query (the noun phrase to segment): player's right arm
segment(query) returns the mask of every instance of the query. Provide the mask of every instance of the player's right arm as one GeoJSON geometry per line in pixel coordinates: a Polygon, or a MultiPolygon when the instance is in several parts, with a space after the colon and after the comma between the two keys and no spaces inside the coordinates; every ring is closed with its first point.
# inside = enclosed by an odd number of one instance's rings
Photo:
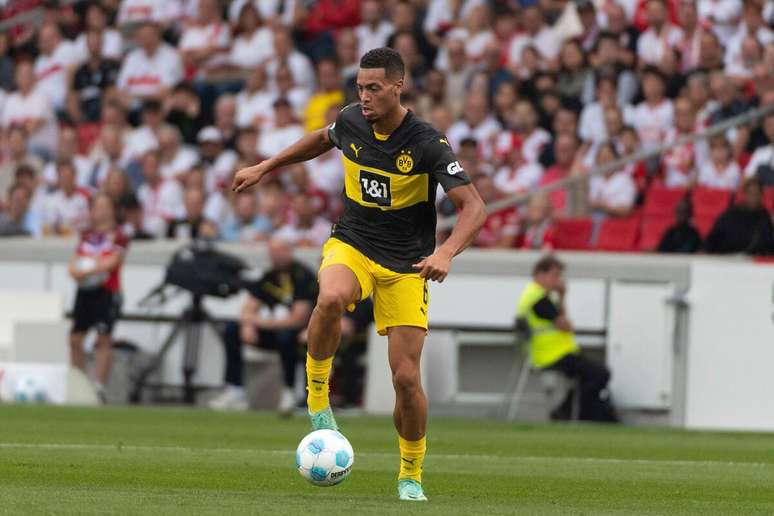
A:
{"type": "Polygon", "coordinates": [[[329,127],[325,127],[307,134],[299,140],[276,155],[255,165],[241,169],[236,173],[232,186],[232,191],[239,192],[256,184],[267,174],[278,168],[312,159],[330,150],[334,145],[329,134],[329,127]]]}

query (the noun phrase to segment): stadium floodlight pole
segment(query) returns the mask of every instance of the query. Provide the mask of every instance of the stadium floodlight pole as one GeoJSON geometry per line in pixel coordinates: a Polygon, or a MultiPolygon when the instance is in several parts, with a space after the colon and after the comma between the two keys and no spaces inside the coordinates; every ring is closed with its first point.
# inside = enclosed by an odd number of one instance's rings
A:
{"type": "MultiPolygon", "coordinates": [[[[764,117],[774,112],[774,102],[751,110],[711,126],[700,132],[683,136],[672,142],[667,143],[648,149],[643,149],[627,156],[617,159],[602,166],[592,168],[586,175],[568,177],[541,187],[532,192],[516,194],[491,203],[486,206],[486,213],[490,214],[503,209],[524,204],[532,197],[536,195],[544,195],[588,180],[593,176],[605,174],[613,170],[617,170],[630,163],[661,154],[672,148],[702,139],[706,139],[730,129],[764,117]]],[[[457,215],[438,220],[437,231],[443,231],[451,229],[456,222],[457,215]]]]}

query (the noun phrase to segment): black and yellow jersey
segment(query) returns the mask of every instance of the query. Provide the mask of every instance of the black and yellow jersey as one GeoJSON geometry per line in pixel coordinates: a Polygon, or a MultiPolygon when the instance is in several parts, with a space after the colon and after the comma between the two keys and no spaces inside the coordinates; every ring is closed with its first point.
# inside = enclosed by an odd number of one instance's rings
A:
{"type": "Polygon", "coordinates": [[[412,265],[434,252],[436,223],[435,197],[438,183],[447,191],[470,182],[443,135],[409,111],[398,128],[388,136],[377,135],[362,114],[360,104],[356,103],[345,107],[328,129],[331,142],[342,151],[345,172],[344,211],[338,222],[334,225],[332,236],[349,244],[377,263],[398,273],[415,272],[412,265]]]}

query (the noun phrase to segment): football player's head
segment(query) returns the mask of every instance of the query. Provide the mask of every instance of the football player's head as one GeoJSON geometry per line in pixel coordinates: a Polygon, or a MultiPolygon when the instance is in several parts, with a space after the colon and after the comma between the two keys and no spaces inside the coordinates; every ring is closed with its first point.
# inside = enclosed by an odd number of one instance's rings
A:
{"type": "Polygon", "coordinates": [[[360,69],[357,76],[357,87],[363,115],[370,123],[374,123],[398,106],[404,82],[405,65],[398,51],[384,47],[370,50],[362,56],[360,63],[360,69]]]}

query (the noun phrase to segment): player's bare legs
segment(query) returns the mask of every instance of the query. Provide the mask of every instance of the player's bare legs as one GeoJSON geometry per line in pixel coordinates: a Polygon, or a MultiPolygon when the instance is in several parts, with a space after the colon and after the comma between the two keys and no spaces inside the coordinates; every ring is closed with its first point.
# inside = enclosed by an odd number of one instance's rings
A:
{"type": "Polygon", "coordinates": [[[420,359],[426,332],[423,328],[408,326],[388,328],[388,355],[396,397],[394,413],[394,423],[399,435],[399,442],[401,461],[398,487],[400,498],[406,500],[426,500],[421,487],[421,475],[426,446],[425,439],[427,416],[427,400],[421,384],[420,359]]]}
{"type": "Polygon", "coordinates": [[[319,274],[320,292],[308,326],[308,351],[306,364],[307,376],[307,403],[313,429],[330,428],[336,430],[337,426],[330,410],[328,383],[333,357],[339,345],[341,329],[341,319],[347,306],[360,301],[360,285],[353,271],[342,264],[333,264],[323,269],[319,274]]]}
{"type": "Polygon", "coordinates": [[[74,333],[76,332],[70,334],[69,340],[70,346],[70,357],[72,366],[85,372],[86,365],[85,364],[85,354],[83,344],[85,335],[82,333],[74,333]]]}
{"type": "Polygon", "coordinates": [[[105,385],[112,365],[112,338],[110,334],[105,334],[99,333],[97,337],[95,352],[95,378],[98,385],[103,386],[105,385]]]}

